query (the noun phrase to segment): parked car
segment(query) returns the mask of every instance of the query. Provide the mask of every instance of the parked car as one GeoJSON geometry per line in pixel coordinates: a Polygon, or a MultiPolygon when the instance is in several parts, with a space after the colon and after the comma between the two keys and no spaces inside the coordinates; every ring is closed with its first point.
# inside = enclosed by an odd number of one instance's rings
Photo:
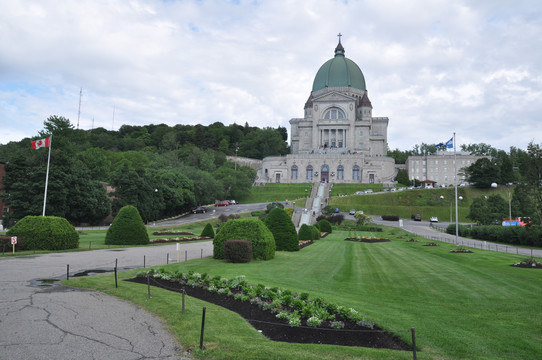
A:
{"type": "Polygon", "coordinates": [[[438,222],[438,217],[434,216],[432,217],[430,217],[430,222],[438,222]]]}
{"type": "Polygon", "coordinates": [[[413,216],[413,220],[416,221],[421,221],[422,219],[420,214],[417,214],[413,216]]]}
{"type": "Polygon", "coordinates": [[[350,215],[355,215],[356,211],[355,209],[350,209],[349,214],[350,215]]]}
{"type": "Polygon", "coordinates": [[[365,191],[366,195],[368,193],[373,193],[373,190],[371,189],[366,189],[365,191]]]}
{"type": "Polygon", "coordinates": [[[224,200],[223,201],[219,201],[214,205],[217,206],[227,206],[229,205],[228,201],[224,200]]]}
{"type": "Polygon", "coordinates": [[[192,211],[194,214],[199,213],[206,213],[207,210],[208,209],[202,206],[199,206],[192,210],[192,211]]]}
{"type": "Polygon", "coordinates": [[[237,204],[235,200],[227,200],[230,206],[231,205],[236,205],[237,204]]]}

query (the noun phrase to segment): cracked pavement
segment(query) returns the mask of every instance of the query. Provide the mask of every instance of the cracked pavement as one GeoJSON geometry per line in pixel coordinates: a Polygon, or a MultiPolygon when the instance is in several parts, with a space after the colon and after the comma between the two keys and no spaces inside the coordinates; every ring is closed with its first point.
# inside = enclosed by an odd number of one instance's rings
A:
{"type": "MultiPolygon", "coordinates": [[[[0,258],[0,353],[0,360],[16,360],[75,359],[79,360],[112,359],[118,360],[147,359],[189,360],[189,355],[185,353],[166,330],[160,320],[133,304],[98,292],[69,288],[58,285],[47,287],[32,286],[36,279],[65,279],[68,263],[70,267],[70,277],[77,272],[93,269],[113,269],[117,260],[119,268],[143,267],[144,255],[146,266],[165,264],[168,258],[176,258],[176,245],[100,250],[15,257],[5,256],[0,258]]],[[[181,260],[195,258],[212,255],[212,242],[181,244],[181,260]]]]}

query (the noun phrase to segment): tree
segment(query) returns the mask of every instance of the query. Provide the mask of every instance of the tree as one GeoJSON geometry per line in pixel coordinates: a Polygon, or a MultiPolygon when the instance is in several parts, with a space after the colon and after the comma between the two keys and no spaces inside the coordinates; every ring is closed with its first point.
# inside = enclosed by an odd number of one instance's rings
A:
{"type": "Polygon", "coordinates": [[[398,172],[395,179],[398,183],[403,185],[408,186],[411,184],[411,180],[409,178],[407,170],[402,169],[398,171],[398,172]]]}
{"type": "Polygon", "coordinates": [[[475,187],[482,188],[490,188],[492,183],[496,183],[500,181],[500,170],[498,166],[487,158],[481,158],[471,165],[465,169],[465,174],[469,182],[473,182],[475,187]]]}
{"type": "Polygon", "coordinates": [[[269,214],[264,220],[265,225],[269,228],[274,237],[277,251],[299,251],[299,241],[295,226],[286,212],[280,208],[273,208],[269,213],[269,214]]]}
{"type": "Polygon", "coordinates": [[[526,202],[529,203],[534,210],[538,218],[538,224],[542,223],[542,148],[537,144],[530,142],[527,148],[527,156],[520,166],[520,170],[522,177],[522,182],[525,186],[520,188],[522,191],[522,195],[526,198],[526,202]]]}
{"type": "Polygon", "coordinates": [[[463,144],[460,146],[462,151],[468,152],[473,155],[482,156],[494,156],[497,154],[497,150],[493,147],[491,145],[483,143],[479,143],[477,144],[463,144]]]}
{"type": "Polygon", "coordinates": [[[368,224],[373,222],[373,219],[369,216],[365,214],[361,211],[357,211],[354,215],[355,219],[356,217],[357,222],[359,225],[363,225],[368,224]]]}
{"type": "Polygon", "coordinates": [[[508,211],[507,202],[500,196],[495,194],[488,197],[484,196],[476,198],[472,202],[469,213],[467,217],[480,224],[485,225],[489,225],[496,222],[500,223],[502,219],[508,216],[508,211]]]}

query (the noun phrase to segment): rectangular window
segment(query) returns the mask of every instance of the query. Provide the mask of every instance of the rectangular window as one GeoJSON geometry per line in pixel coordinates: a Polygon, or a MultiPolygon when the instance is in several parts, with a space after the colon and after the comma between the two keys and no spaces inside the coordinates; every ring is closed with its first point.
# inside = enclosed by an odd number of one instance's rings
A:
{"type": "Polygon", "coordinates": [[[360,131],[359,136],[363,136],[363,131],[360,131]]]}

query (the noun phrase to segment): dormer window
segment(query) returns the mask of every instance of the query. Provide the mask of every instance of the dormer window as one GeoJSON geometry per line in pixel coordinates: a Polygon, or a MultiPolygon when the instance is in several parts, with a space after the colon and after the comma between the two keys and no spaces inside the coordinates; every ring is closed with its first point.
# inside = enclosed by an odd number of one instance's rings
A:
{"type": "Polygon", "coordinates": [[[345,119],[345,115],[343,111],[341,109],[337,108],[332,108],[328,110],[327,110],[324,116],[324,119],[327,120],[336,120],[345,119]]]}

